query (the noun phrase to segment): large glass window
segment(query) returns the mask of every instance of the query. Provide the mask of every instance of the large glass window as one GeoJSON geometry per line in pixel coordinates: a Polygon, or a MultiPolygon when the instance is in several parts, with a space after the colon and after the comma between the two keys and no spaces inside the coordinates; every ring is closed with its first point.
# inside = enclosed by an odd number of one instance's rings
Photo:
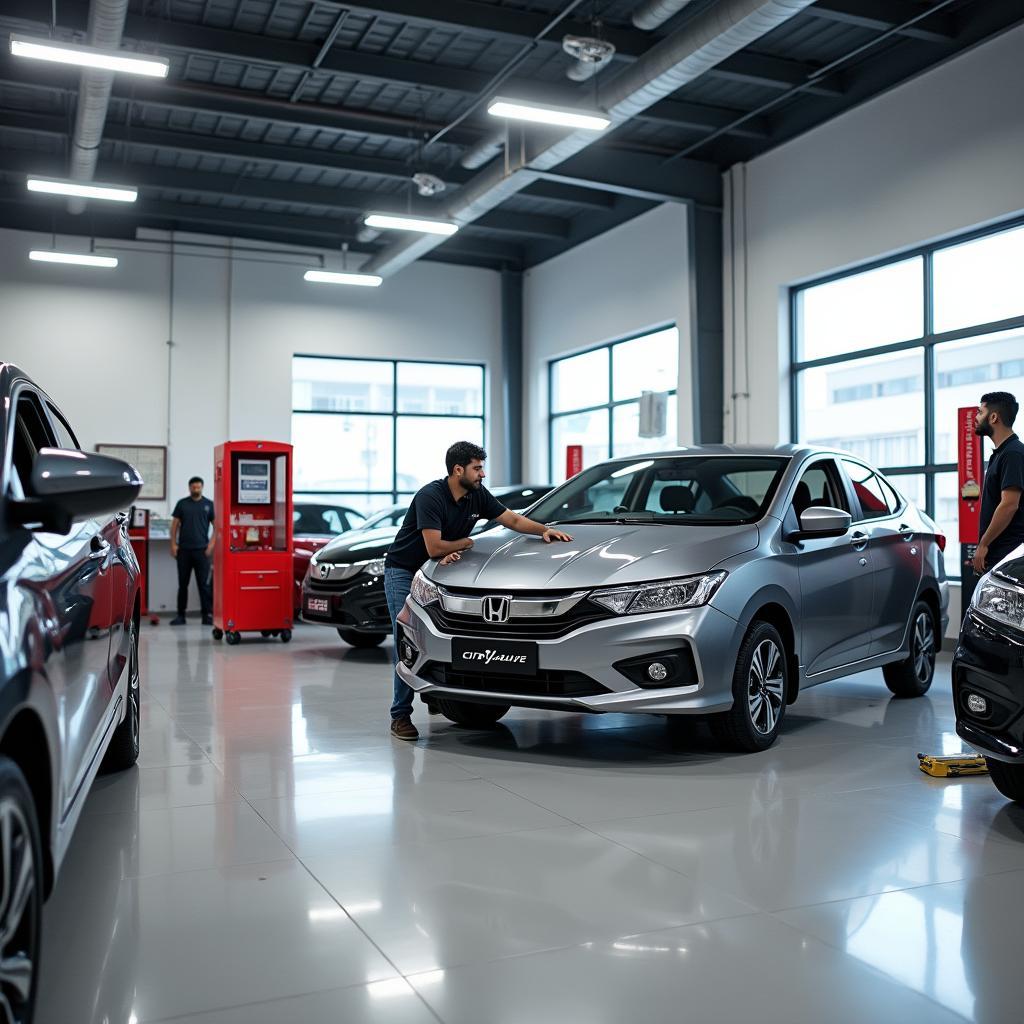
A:
{"type": "Polygon", "coordinates": [[[792,290],[792,379],[793,439],[847,450],[890,474],[898,491],[931,514],[947,536],[946,563],[950,578],[960,578],[956,481],[956,410],[977,404],[984,392],[1002,390],[1024,395],[1024,227],[1019,224],[932,246],[865,271],[848,273],[792,290]]]}
{"type": "Polygon", "coordinates": [[[430,480],[444,475],[444,454],[457,439],[483,444],[485,434],[483,365],[299,356],[293,358],[292,441],[295,449],[294,486],[296,500],[341,504],[368,513],[402,499],[430,480]]]}
{"type": "Polygon", "coordinates": [[[552,478],[558,482],[566,478],[566,446],[582,444],[584,467],[610,457],[629,456],[677,447],[678,329],[672,326],[637,337],[623,340],[577,355],[553,361],[550,366],[550,401],[551,415],[549,435],[552,478]],[[646,392],[665,394],[666,398],[664,427],[658,436],[641,436],[641,397],[646,392]]]}

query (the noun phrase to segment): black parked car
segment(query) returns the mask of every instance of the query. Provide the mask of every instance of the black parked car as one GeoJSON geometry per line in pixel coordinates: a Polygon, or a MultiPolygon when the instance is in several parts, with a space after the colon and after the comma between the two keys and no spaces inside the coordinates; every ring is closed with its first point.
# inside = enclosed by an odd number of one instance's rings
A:
{"type": "Polygon", "coordinates": [[[1024,801],[1024,547],[1020,547],[979,580],[970,607],[964,619],[953,663],[952,675],[958,734],[965,742],[985,756],[992,779],[999,791],[1013,801],[1024,801]]]}
{"type": "MultiPolygon", "coordinates": [[[[383,584],[384,558],[408,511],[408,505],[396,505],[370,517],[366,524],[335,539],[313,557],[303,583],[302,618],[308,622],[335,625],[342,640],[357,648],[378,646],[392,631],[383,584]]],[[[506,507],[514,511],[525,511],[552,490],[550,485],[513,485],[495,488],[491,491],[506,507]]],[[[475,532],[490,529],[490,524],[482,523],[475,532]]]]}
{"type": "Polygon", "coordinates": [[[32,1020],[38,980],[43,901],[53,885],[94,777],[100,768],[119,770],[135,764],[139,751],[139,569],[127,536],[128,512],[142,483],[133,467],[119,460],[81,451],[69,424],[51,400],[16,366],[0,364],[3,490],[0,499],[0,642],[4,650],[0,703],[0,1019],[27,1022],[32,1020]]]}

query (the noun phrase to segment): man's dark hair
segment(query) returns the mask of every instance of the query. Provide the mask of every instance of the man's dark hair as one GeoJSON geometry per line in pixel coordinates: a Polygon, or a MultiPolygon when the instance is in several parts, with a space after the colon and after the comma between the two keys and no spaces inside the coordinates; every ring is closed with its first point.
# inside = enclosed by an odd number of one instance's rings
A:
{"type": "Polygon", "coordinates": [[[486,451],[481,447],[473,443],[465,441],[461,441],[451,445],[446,454],[446,466],[449,476],[453,473],[455,467],[460,465],[464,467],[477,460],[485,461],[487,457],[486,451]]]}
{"type": "Polygon", "coordinates": [[[204,479],[198,476],[193,476],[189,481],[189,487],[196,483],[203,484],[204,486],[204,479]]]}
{"type": "Polygon", "coordinates": [[[1008,428],[1012,428],[1019,410],[1019,405],[1013,394],[1006,392],[992,392],[982,396],[981,402],[985,405],[990,413],[997,413],[1002,423],[1008,428]]]}

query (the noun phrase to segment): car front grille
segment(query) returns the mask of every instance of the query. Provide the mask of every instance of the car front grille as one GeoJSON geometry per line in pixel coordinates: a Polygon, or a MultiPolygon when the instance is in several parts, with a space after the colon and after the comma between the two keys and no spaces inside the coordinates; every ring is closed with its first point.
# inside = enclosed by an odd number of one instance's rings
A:
{"type": "MultiPolygon", "coordinates": [[[[494,639],[533,640],[559,639],[588,624],[613,617],[610,611],[583,599],[562,615],[524,617],[519,619],[513,618],[499,624],[484,621],[481,616],[458,614],[447,611],[437,603],[429,606],[426,610],[436,628],[447,635],[479,637],[494,639]]],[[[471,592],[452,592],[458,596],[470,596],[471,592]]],[[[542,595],[554,600],[563,595],[542,595]]],[[[532,597],[535,595],[515,594],[514,597],[532,597]]],[[[483,596],[479,591],[471,596],[483,596]]]]}
{"type": "Polygon", "coordinates": [[[582,673],[571,671],[539,670],[535,676],[529,677],[517,675],[487,674],[476,674],[457,671],[450,665],[436,662],[428,662],[419,672],[419,676],[446,688],[501,694],[515,694],[533,697],[554,697],[559,698],[593,696],[609,693],[608,689],[582,673]]]}

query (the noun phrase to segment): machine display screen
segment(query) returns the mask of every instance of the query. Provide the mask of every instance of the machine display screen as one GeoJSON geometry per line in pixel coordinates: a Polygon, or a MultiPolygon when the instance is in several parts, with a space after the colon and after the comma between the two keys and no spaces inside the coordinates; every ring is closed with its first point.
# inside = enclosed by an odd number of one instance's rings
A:
{"type": "Polygon", "coordinates": [[[238,489],[237,500],[239,504],[271,504],[271,464],[269,459],[250,460],[241,458],[238,462],[238,489]]]}

